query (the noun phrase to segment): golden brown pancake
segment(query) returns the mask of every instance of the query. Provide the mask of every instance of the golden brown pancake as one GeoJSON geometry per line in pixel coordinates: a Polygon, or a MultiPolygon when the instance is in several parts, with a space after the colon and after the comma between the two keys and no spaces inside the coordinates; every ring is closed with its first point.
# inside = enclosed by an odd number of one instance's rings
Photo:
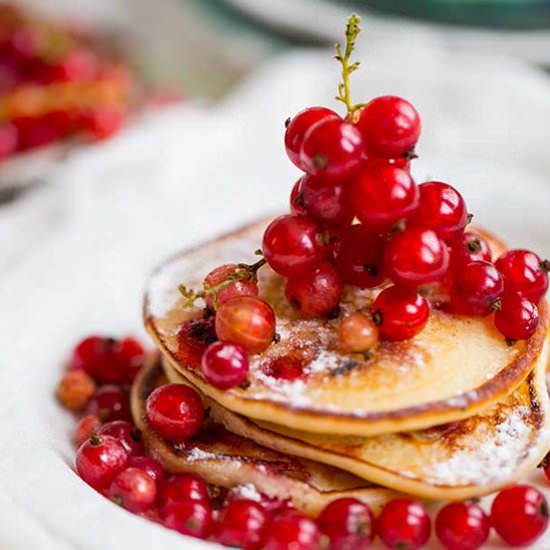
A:
{"type": "Polygon", "coordinates": [[[200,475],[209,483],[228,488],[241,487],[248,493],[257,491],[280,501],[291,501],[295,507],[310,515],[316,515],[330,502],[339,498],[350,497],[358,498],[377,511],[387,502],[396,496],[395,492],[374,485],[339,469],[309,460],[290,456],[261,446],[253,441],[229,432],[212,418],[208,418],[198,435],[184,444],[174,446],[154,433],[145,419],[145,401],[150,392],[157,386],[166,382],[157,354],[151,357],[134,382],[131,393],[131,402],[134,421],[143,433],[143,439],[149,453],[159,461],[168,472],[175,473],[182,472],[200,475]]]}
{"type": "MultiPolygon", "coordinates": [[[[204,394],[228,410],[261,421],[276,421],[280,426],[308,432],[369,436],[422,429],[467,418],[503,400],[524,381],[542,355],[548,322],[547,303],[540,306],[541,326],[531,339],[508,346],[495,328],[491,318],[459,317],[434,308],[426,328],[413,339],[402,342],[381,342],[372,357],[345,354],[338,351],[337,340],[338,319],[300,319],[283,296],[283,280],[266,266],[259,271],[261,297],[267,300],[276,311],[279,342],[275,342],[262,354],[252,356],[248,386],[222,391],[207,384],[201,373],[178,360],[177,331],[185,319],[199,315],[201,310],[187,311],[177,290],[179,283],[199,287],[205,274],[218,265],[252,260],[267,220],[246,227],[176,256],[159,267],[150,280],[144,306],[145,325],[161,351],[175,369],[204,394]],[[303,353],[307,358],[304,377],[292,382],[281,381],[269,375],[269,365],[272,360],[287,353],[303,353]]],[[[342,304],[342,314],[359,310],[368,311],[376,295],[377,290],[360,290],[349,287],[346,291],[342,304]]],[[[495,254],[500,254],[505,247],[494,238],[484,235],[489,241],[495,254]]]]}

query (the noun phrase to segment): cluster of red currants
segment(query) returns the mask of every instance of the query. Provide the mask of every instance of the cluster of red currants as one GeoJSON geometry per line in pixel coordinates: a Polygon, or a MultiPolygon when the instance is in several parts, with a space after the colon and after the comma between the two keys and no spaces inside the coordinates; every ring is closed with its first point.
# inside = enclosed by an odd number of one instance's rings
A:
{"type": "Polygon", "coordinates": [[[133,78],[128,68],[121,64],[115,55],[109,52],[83,29],[73,28],[37,17],[10,3],[0,3],[0,161],[18,152],[49,144],[76,135],[86,134],[96,139],[107,138],[121,127],[128,113],[134,85],[133,78]]]}

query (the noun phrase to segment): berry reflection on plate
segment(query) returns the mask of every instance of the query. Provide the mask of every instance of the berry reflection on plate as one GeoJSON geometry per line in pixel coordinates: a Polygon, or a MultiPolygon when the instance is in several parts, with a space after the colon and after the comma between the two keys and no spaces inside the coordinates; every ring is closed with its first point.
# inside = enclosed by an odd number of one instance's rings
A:
{"type": "Polygon", "coordinates": [[[377,538],[390,549],[416,549],[436,537],[446,549],[476,549],[484,545],[492,530],[510,546],[529,545],[543,534],[548,524],[547,502],[539,489],[520,483],[544,458],[550,446],[550,406],[545,380],[548,357],[548,262],[527,250],[510,250],[487,231],[470,227],[471,216],[460,193],[450,184],[434,180],[417,185],[409,170],[420,133],[420,117],[409,101],[388,95],[356,106],[350,100],[349,76],[358,66],[349,60],[359,31],[357,15],[348,21],[345,47],[336,46],[343,73],[337,97],[347,107],[344,119],[325,107],[308,108],[287,121],[285,144],[290,160],[306,173],[292,188],[289,214],[248,226],[169,259],[152,274],[145,299],[144,322],[158,350],[148,354],[133,338],[113,339],[91,335],[76,346],[57,393],[63,405],[83,415],[76,429],[76,470],[86,483],[124,508],[187,535],[245,549],[365,549],[377,538]],[[472,499],[498,492],[490,510],[472,499]],[[431,501],[449,501],[434,511],[431,501]]]}

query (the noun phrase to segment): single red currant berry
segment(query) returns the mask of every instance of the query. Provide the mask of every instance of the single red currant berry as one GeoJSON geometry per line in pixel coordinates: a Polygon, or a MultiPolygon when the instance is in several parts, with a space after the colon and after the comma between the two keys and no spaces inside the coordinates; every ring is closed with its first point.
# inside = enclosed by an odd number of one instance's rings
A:
{"type": "Polygon", "coordinates": [[[215,320],[214,316],[203,318],[194,318],[184,321],[180,327],[177,336],[178,343],[177,356],[180,363],[188,367],[197,369],[200,368],[203,353],[209,345],[217,340],[215,329],[215,320]]]}
{"type": "Polygon", "coordinates": [[[96,379],[96,373],[107,369],[104,364],[109,362],[112,348],[115,342],[114,339],[100,336],[91,336],[80,341],[74,349],[68,365],[69,370],[83,370],[96,379]]]}
{"type": "Polygon", "coordinates": [[[300,159],[300,152],[306,132],[316,123],[327,118],[341,118],[333,111],[323,107],[311,107],[302,111],[289,120],[286,127],[285,138],[284,137],[286,151],[289,158],[298,168],[303,169],[300,159]]]}
{"type": "Polygon", "coordinates": [[[525,250],[509,250],[500,256],[494,264],[503,277],[507,291],[519,293],[536,304],[544,297],[548,288],[548,271],[550,271],[550,262],[541,260],[539,256],[532,252],[525,250]]]}
{"type": "Polygon", "coordinates": [[[275,330],[275,315],[271,307],[261,299],[247,296],[232,298],[232,299],[221,305],[216,314],[215,325],[216,334],[220,340],[237,344],[243,347],[251,354],[263,352],[273,341],[275,330]]]}
{"type": "Polygon", "coordinates": [[[208,382],[217,388],[222,389],[228,389],[239,385],[246,380],[249,369],[249,362],[247,352],[243,346],[229,342],[215,342],[208,347],[203,356],[201,369],[203,374],[208,382]]]}
{"type": "Polygon", "coordinates": [[[480,261],[474,261],[460,267],[453,273],[453,280],[450,291],[451,304],[455,312],[464,315],[484,316],[488,315],[498,307],[500,298],[504,290],[504,283],[500,274],[494,265],[488,262],[480,261]]]}
{"type": "Polygon", "coordinates": [[[84,113],[82,122],[85,129],[90,133],[92,138],[96,140],[103,140],[111,137],[121,129],[124,123],[125,117],[124,111],[118,107],[103,106],[88,110],[84,113]]]}
{"type": "Polygon", "coordinates": [[[303,203],[308,214],[317,221],[322,224],[326,224],[334,226],[344,226],[350,224],[354,216],[351,207],[350,197],[349,193],[350,189],[348,182],[331,182],[319,177],[306,175],[302,179],[300,187],[303,203]]]}
{"type": "Polygon", "coordinates": [[[294,550],[320,550],[323,538],[321,533],[315,522],[309,518],[297,512],[283,512],[274,518],[268,525],[266,529],[263,547],[264,550],[287,550],[291,548],[294,550]]]}
{"type": "Polygon", "coordinates": [[[316,223],[310,217],[297,215],[284,215],[277,218],[268,225],[263,237],[263,251],[265,258],[274,271],[284,276],[297,275],[311,270],[318,266],[322,260],[322,248],[320,244],[320,231],[316,223]]]}
{"type": "Polygon", "coordinates": [[[165,480],[166,474],[161,464],[154,458],[147,456],[129,456],[128,467],[138,468],[145,472],[148,475],[157,483],[157,488],[165,480]]]}
{"type": "Polygon", "coordinates": [[[321,176],[333,180],[343,180],[352,174],[359,166],[363,156],[364,146],[361,133],[355,125],[338,118],[326,118],[310,128],[305,135],[300,152],[300,162],[305,172],[312,175],[321,176]]]}
{"type": "Polygon", "coordinates": [[[130,455],[137,455],[142,454],[144,449],[142,439],[142,434],[140,430],[131,423],[123,420],[118,420],[105,423],[98,432],[99,435],[108,435],[116,438],[121,442],[130,455]]]}
{"type": "Polygon", "coordinates": [[[16,151],[18,147],[18,142],[19,140],[17,128],[14,124],[4,122],[0,124],[0,162],[13,155],[16,151]]]}
{"type": "Polygon", "coordinates": [[[317,523],[323,533],[329,537],[331,550],[366,550],[370,545],[374,537],[374,527],[375,519],[373,513],[367,505],[354,498],[342,498],[332,502],[325,507],[317,519],[317,523]]]}
{"type": "Polygon", "coordinates": [[[353,203],[356,215],[361,221],[380,231],[388,230],[399,221],[411,215],[418,205],[419,195],[418,188],[408,171],[391,165],[382,165],[363,171],[352,181],[352,189],[353,203]]]}
{"type": "Polygon", "coordinates": [[[291,192],[290,199],[290,210],[291,214],[296,215],[305,215],[306,213],[301,187],[302,182],[303,178],[300,178],[294,185],[291,192]]]}
{"type": "Polygon", "coordinates": [[[96,392],[96,385],[92,378],[84,371],[80,370],[70,370],[64,374],[58,386],[57,392],[57,396],[62,405],[66,408],[75,412],[83,410],[87,405],[91,397],[96,392]]]}
{"type": "Polygon", "coordinates": [[[204,406],[198,393],[189,386],[174,383],[162,386],[154,390],[148,397],[146,401],[146,418],[155,432],[162,437],[174,443],[180,443],[196,434],[201,427],[204,416],[204,406]]]}
{"type": "Polygon", "coordinates": [[[435,528],[437,536],[444,547],[449,550],[476,550],[484,544],[489,536],[490,524],[488,517],[480,506],[474,502],[467,501],[465,502],[455,502],[448,504],[441,509],[438,514],[435,523],[435,528]]]}
{"type": "Polygon", "coordinates": [[[501,491],[494,500],[491,509],[491,524],[502,539],[510,546],[529,546],[543,534],[547,527],[549,519],[548,504],[543,494],[535,488],[527,485],[517,485],[501,491]]]}
{"type": "Polygon", "coordinates": [[[88,484],[97,490],[104,490],[109,487],[114,477],[126,467],[128,460],[128,453],[120,441],[110,436],[93,436],[81,445],[77,452],[75,464],[78,475],[88,484]]]}
{"type": "Polygon", "coordinates": [[[90,400],[87,413],[92,414],[96,414],[102,422],[117,420],[126,420],[131,421],[131,416],[128,392],[115,385],[104,385],[97,390],[90,400]]]}
{"type": "Polygon", "coordinates": [[[485,261],[490,262],[492,257],[491,250],[487,241],[477,234],[470,232],[465,232],[456,240],[452,244],[450,248],[450,255],[451,271],[455,271],[459,267],[473,261],[485,261]]]}
{"type": "Polygon", "coordinates": [[[292,381],[304,376],[304,361],[298,357],[291,355],[284,355],[270,360],[266,364],[262,364],[263,371],[266,375],[274,378],[288,381],[292,381]]]}
{"type": "Polygon", "coordinates": [[[460,193],[453,187],[445,183],[436,181],[429,181],[418,186],[420,197],[418,207],[412,217],[414,221],[426,227],[433,229],[438,235],[442,239],[447,242],[453,241],[461,235],[468,222],[468,215],[465,203],[460,193]]]}
{"type": "Polygon", "coordinates": [[[142,470],[137,468],[129,467],[116,475],[111,484],[108,493],[111,500],[130,511],[134,513],[140,513],[144,512],[152,507],[155,501],[157,492],[157,487],[155,482],[147,473],[142,470]]]}
{"type": "Polygon", "coordinates": [[[507,293],[503,295],[501,307],[495,313],[494,319],[496,328],[509,340],[517,340],[528,339],[536,332],[539,322],[539,316],[537,306],[521,295],[507,293]]]}
{"type": "Polygon", "coordinates": [[[334,245],[334,260],[336,268],[344,282],[363,288],[371,288],[380,285],[385,279],[383,271],[383,240],[364,224],[356,224],[347,228],[334,245]]]}
{"type": "Polygon", "coordinates": [[[222,511],[216,536],[216,540],[223,545],[248,550],[256,550],[261,548],[265,530],[268,520],[268,515],[261,505],[251,500],[243,499],[230,501],[222,511]]]}
{"type": "Polygon", "coordinates": [[[285,295],[290,304],[298,310],[303,317],[319,317],[327,315],[335,310],[339,304],[343,289],[343,285],[339,275],[334,266],[328,262],[324,262],[316,269],[310,273],[287,279],[285,287],[285,295]]]}
{"type": "Polygon", "coordinates": [[[357,125],[361,132],[367,152],[383,157],[399,157],[412,151],[420,136],[421,126],[420,118],[414,107],[407,101],[401,98],[393,96],[380,96],[370,101],[361,111],[357,125]]]}
{"type": "Polygon", "coordinates": [[[76,446],[79,447],[87,440],[98,431],[101,426],[101,421],[97,415],[93,414],[87,414],[79,420],[75,430],[74,439],[76,446]]]}
{"type": "Polygon", "coordinates": [[[209,502],[210,500],[208,485],[203,479],[195,475],[182,473],[169,476],[167,480],[162,484],[159,496],[159,502],[161,506],[168,505],[189,500],[197,500],[209,502]]]}
{"type": "Polygon", "coordinates": [[[112,382],[125,383],[131,383],[143,365],[146,357],[146,353],[141,343],[134,338],[130,337],[125,337],[116,342],[112,350],[113,356],[113,366],[111,370],[110,377],[112,382]]]}
{"type": "Polygon", "coordinates": [[[382,338],[392,341],[398,341],[411,338],[417,334],[425,327],[430,315],[430,306],[425,297],[412,289],[394,286],[390,286],[380,293],[373,304],[373,320],[377,325],[382,338]]]}
{"type": "MultiPolygon", "coordinates": [[[[235,264],[226,264],[216,268],[209,273],[204,280],[204,289],[213,288],[223,283],[226,284],[217,291],[217,302],[218,306],[232,298],[240,296],[258,296],[258,286],[256,282],[251,280],[240,280],[229,283],[228,278],[235,274],[239,267],[235,264]]],[[[206,298],[206,305],[212,309],[215,309],[213,298],[209,293],[206,298]]]]}
{"type": "Polygon", "coordinates": [[[364,352],[375,346],[379,339],[379,333],[378,328],[372,319],[360,313],[352,313],[344,318],[339,326],[338,336],[340,347],[343,351],[350,352],[364,352]]]}
{"type": "Polygon", "coordinates": [[[211,535],[214,525],[211,507],[209,503],[205,501],[191,500],[186,500],[166,506],[162,511],[164,518],[164,525],[169,528],[177,531],[182,534],[201,539],[206,539],[211,535]]]}
{"type": "Polygon", "coordinates": [[[399,550],[415,550],[425,544],[429,538],[431,529],[429,516],[425,508],[420,502],[406,498],[398,498],[385,505],[377,521],[377,533],[388,548],[399,550]]]}
{"type": "Polygon", "coordinates": [[[384,261],[385,271],[394,283],[406,286],[415,287],[439,281],[445,276],[449,267],[449,251],[446,245],[437,235],[434,231],[411,223],[403,232],[393,234],[390,241],[386,245],[384,261]]]}

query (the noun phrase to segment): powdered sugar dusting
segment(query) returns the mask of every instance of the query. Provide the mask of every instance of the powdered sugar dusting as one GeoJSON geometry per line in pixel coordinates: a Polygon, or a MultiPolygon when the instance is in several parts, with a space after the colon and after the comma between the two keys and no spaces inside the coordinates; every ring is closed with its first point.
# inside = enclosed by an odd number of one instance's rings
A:
{"type": "Polygon", "coordinates": [[[228,496],[228,500],[235,499],[244,499],[251,500],[257,502],[262,502],[262,496],[253,484],[248,483],[246,484],[237,485],[229,490],[228,496]]]}
{"type": "MultiPolygon", "coordinates": [[[[197,447],[193,447],[186,456],[186,459],[191,462],[196,461],[205,460],[209,460],[218,459],[219,457],[214,453],[209,452],[204,450],[197,447]]],[[[178,444],[174,446],[176,450],[182,451],[186,450],[185,443],[181,443],[183,444],[178,444]]]]}

